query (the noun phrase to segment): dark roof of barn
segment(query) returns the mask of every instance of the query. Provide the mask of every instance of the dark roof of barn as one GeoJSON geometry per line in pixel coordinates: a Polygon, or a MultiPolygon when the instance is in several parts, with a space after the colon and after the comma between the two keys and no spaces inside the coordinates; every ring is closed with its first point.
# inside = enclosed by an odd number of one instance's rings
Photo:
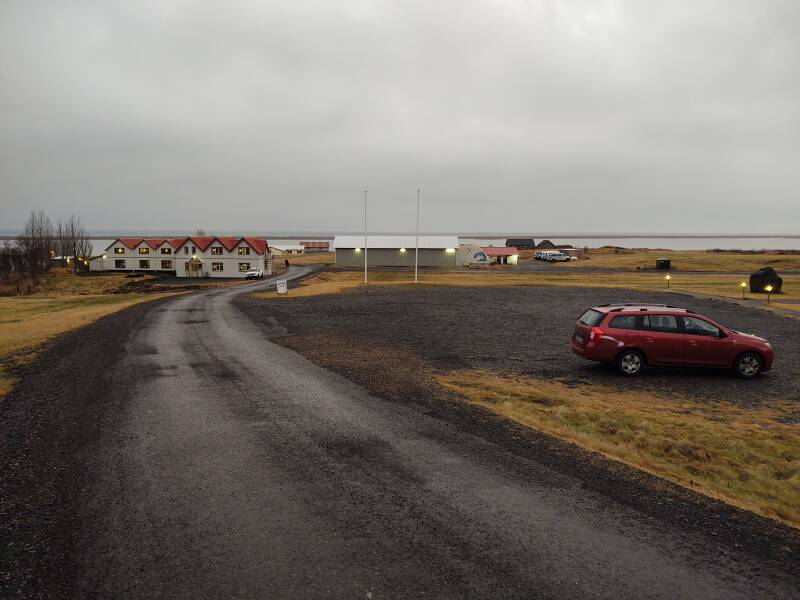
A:
{"type": "Polygon", "coordinates": [[[535,240],[532,238],[511,238],[506,240],[506,246],[509,247],[513,246],[518,247],[531,247],[535,246],[535,240]]]}

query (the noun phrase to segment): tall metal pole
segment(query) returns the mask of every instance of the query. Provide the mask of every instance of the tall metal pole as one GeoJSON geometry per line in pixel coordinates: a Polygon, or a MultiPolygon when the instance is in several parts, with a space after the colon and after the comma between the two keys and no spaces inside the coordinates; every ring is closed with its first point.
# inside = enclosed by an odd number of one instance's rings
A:
{"type": "Polygon", "coordinates": [[[414,280],[415,284],[418,283],[418,261],[419,239],[419,221],[420,199],[420,188],[417,191],[417,202],[416,225],[416,230],[415,253],[415,263],[414,280]]]}
{"type": "Polygon", "coordinates": [[[367,221],[367,192],[365,189],[364,194],[364,283],[367,284],[367,263],[368,254],[367,221]]]}

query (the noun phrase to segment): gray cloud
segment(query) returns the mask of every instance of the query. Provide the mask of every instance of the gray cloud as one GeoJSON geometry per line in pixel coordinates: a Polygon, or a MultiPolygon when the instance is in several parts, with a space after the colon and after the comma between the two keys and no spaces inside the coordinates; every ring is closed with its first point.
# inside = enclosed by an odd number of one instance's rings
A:
{"type": "Polygon", "coordinates": [[[40,207],[55,215],[76,212],[93,228],[175,228],[296,230],[360,228],[361,190],[369,188],[373,225],[386,230],[412,229],[416,187],[423,186],[425,228],[429,230],[776,232],[795,231],[800,217],[798,160],[800,156],[800,43],[793,29],[800,20],[800,5],[793,1],[619,2],[318,2],[290,1],[34,2],[7,0],[0,5],[0,227],[17,227],[30,209],[40,207]]]}

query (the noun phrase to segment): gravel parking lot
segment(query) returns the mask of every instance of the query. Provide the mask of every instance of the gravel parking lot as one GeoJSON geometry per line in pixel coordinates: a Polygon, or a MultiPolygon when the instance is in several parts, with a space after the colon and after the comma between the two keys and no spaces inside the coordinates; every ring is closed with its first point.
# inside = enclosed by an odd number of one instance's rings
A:
{"type": "MultiPolygon", "coordinates": [[[[642,389],[683,395],[690,398],[733,401],[753,407],[765,399],[800,400],[800,321],[761,310],[747,308],[725,301],[677,295],[606,289],[532,287],[479,288],[377,286],[345,293],[293,299],[287,298],[267,302],[244,298],[237,300],[253,317],[279,324],[289,335],[279,341],[307,355],[346,353],[351,348],[369,349],[382,356],[387,368],[380,377],[391,377],[391,370],[419,361],[436,369],[486,368],[585,383],[599,382],[625,389],[642,389]],[[743,381],[722,370],[692,369],[651,369],[635,380],[623,379],[611,368],[587,361],[573,354],[568,343],[577,315],[592,305],[619,301],[656,302],[688,307],[738,330],[764,336],[772,342],[777,356],[773,369],[756,381],[743,381]]],[[[365,367],[361,377],[356,367],[334,362],[326,364],[357,380],[372,376],[365,367]]],[[[373,378],[370,388],[381,387],[373,378]]]]}

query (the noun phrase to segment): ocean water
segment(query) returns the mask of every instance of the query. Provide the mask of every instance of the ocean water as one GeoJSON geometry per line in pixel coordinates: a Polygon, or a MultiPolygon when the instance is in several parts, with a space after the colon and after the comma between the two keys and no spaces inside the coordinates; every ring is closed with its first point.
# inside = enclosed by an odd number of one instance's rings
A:
{"type": "MultiPolygon", "coordinates": [[[[623,236],[609,238],[547,238],[557,244],[571,244],[576,247],[599,247],[609,245],[632,248],[644,248],[682,250],[730,249],[753,250],[761,250],[765,249],[780,250],[800,250],[800,236],[794,237],[765,237],[761,238],[739,237],[713,238],[692,238],[670,237],[634,238],[623,236]]],[[[460,238],[461,243],[475,243],[481,245],[505,246],[505,238],[460,238]]],[[[92,240],[94,255],[102,254],[105,249],[112,243],[112,239],[92,240]]],[[[276,239],[269,239],[270,244],[298,244],[298,240],[276,239]]],[[[333,250],[333,241],[330,246],[333,250]]],[[[537,242],[542,241],[536,237],[537,242]]]]}

